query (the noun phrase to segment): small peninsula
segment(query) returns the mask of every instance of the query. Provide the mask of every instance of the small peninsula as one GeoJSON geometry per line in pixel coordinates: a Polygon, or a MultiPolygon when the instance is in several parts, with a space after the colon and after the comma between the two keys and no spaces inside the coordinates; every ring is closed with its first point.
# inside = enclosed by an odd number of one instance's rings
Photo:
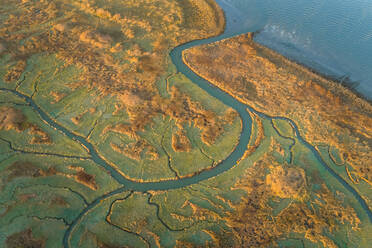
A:
{"type": "Polygon", "coordinates": [[[352,170],[353,177],[372,185],[372,171],[370,167],[370,161],[372,161],[372,105],[367,101],[357,96],[353,92],[336,82],[323,77],[269,49],[254,42],[252,33],[242,35],[203,46],[190,48],[184,52],[184,62],[198,74],[217,86],[253,108],[270,116],[280,116],[290,118],[298,124],[300,132],[312,145],[321,147],[327,145],[336,153],[337,161],[344,166],[350,166],[348,170],[352,170]]]}
{"type": "Polygon", "coordinates": [[[226,39],[228,23],[222,8],[213,0],[2,0],[0,9],[0,247],[13,248],[27,247],[48,248],[183,248],[206,247],[228,248],[243,247],[304,247],[309,248],[370,247],[372,228],[372,152],[372,106],[340,85],[313,72],[254,42],[251,32],[226,39]]]}

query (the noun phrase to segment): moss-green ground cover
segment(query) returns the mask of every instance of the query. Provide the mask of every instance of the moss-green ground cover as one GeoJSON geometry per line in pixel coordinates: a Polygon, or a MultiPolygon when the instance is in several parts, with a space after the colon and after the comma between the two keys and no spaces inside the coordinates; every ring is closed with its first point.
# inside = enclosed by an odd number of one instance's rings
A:
{"type": "MultiPolygon", "coordinates": [[[[6,1],[0,5],[0,195],[0,247],[207,247],[269,247],[277,245],[281,247],[367,247],[372,241],[370,237],[371,227],[368,216],[352,194],[324,168],[312,151],[296,136],[292,125],[286,120],[262,118],[250,111],[253,126],[246,156],[228,171],[196,184],[174,190],[136,192],[123,188],[81,142],[45,121],[36,111],[39,107],[56,123],[75,135],[83,137],[106,163],[119,171],[123,177],[139,182],[156,182],[186,178],[214,168],[232,152],[238,143],[242,129],[240,117],[232,110],[194,84],[174,67],[168,54],[173,47],[187,41],[216,35],[222,31],[218,8],[212,0],[168,1],[128,1],[124,4],[117,1],[6,1]],[[14,93],[30,97],[37,107],[32,106],[14,93]],[[176,144],[177,136],[182,144],[176,144]],[[2,89],[13,89],[13,93],[2,89]]],[[[342,157],[336,149],[318,146],[318,150],[327,164],[359,193],[370,206],[370,187],[362,180],[355,186],[345,170],[342,157]]]]}

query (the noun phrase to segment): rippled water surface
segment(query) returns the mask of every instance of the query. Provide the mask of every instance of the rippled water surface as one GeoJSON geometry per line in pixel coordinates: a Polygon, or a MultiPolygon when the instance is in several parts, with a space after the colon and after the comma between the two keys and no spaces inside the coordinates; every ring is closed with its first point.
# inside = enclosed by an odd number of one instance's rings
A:
{"type": "Polygon", "coordinates": [[[236,34],[251,31],[264,30],[256,37],[257,41],[289,57],[327,74],[339,76],[347,75],[354,81],[361,82],[356,89],[368,98],[372,100],[372,0],[367,0],[216,0],[225,11],[227,18],[227,33],[236,34]]]}

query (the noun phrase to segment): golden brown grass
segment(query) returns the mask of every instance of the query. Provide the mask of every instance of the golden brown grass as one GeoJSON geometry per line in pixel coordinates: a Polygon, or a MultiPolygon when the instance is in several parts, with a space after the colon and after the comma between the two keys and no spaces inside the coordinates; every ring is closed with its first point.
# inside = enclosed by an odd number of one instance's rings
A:
{"type": "Polygon", "coordinates": [[[0,130],[11,130],[13,129],[19,131],[23,131],[24,129],[24,124],[26,120],[26,118],[20,110],[10,107],[6,107],[2,106],[4,107],[0,107],[0,130]]]}
{"type": "MultiPolygon", "coordinates": [[[[159,80],[167,76],[170,63],[169,52],[173,47],[195,39],[201,39],[220,34],[224,28],[224,19],[223,12],[213,0],[158,0],[154,1],[142,0],[129,0],[124,4],[116,0],[101,1],[97,0],[90,1],[58,0],[52,2],[21,0],[3,2],[8,6],[13,6],[16,12],[8,14],[0,27],[1,45],[3,52],[9,51],[11,65],[4,78],[6,82],[15,84],[24,71],[31,56],[40,54],[54,56],[63,63],[63,67],[73,67],[79,69],[80,74],[72,79],[66,79],[65,85],[73,91],[82,87],[98,90],[97,100],[109,95],[117,100],[116,113],[126,111],[130,118],[130,123],[115,125],[106,129],[127,134],[137,141],[122,147],[110,144],[114,150],[136,160],[141,159],[141,153],[149,153],[155,160],[158,156],[154,148],[141,139],[137,132],[143,131],[146,125],[150,125],[155,116],[160,116],[164,119],[169,117],[175,121],[181,130],[184,124],[193,124],[201,130],[203,142],[209,145],[213,144],[221,133],[229,115],[222,116],[206,109],[173,86],[169,91],[170,98],[161,97],[157,85],[159,80]]],[[[50,93],[56,103],[65,97],[68,92],[55,92],[50,93]]],[[[69,118],[78,127],[82,115],[69,118]]],[[[33,142],[38,143],[47,140],[41,137],[33,142]]]]}
{"type": "Polygon", "coordinates": [[[172,134],[172,147],[174,151],[181,152],[189,152],[191,149],[191,144],[189,138],[187,137],[185,132],[180,130],[177,130],[176,132],[172,134]]]}
{"type": "MultiPolygon", "coordinates": [[[[342,202],[336,199],[331,191],[324,185],[315,193],[320,200],[309,198],[309,187],[305,181],[306,175],[304,171],[297,166],[292,166],[285,164],[279,164],[270,154],[266,154],[250,168],[246,172],[243,178],[235,185],[234,189],[244,189],[246,193],[241,202],[234,207],[237,209],[226,218],[227,224],[235,230],[235,234],[241,246],[248,247],[266,247],[275,245],[278,240],[284,237],[291,232],[304,234],[306,239],[308,239],[315,243],[320,242],[323,246],[332,248],[337,247],[335,243],[324,234],[324,230],[333,231],[338,228],[338,224],[350,223],[353,229],[358,227],[360,221],[352,207],[343,207],[342,202]],[[268,199],[276,199],[272,197],[288,198],[292,201],[275,216],[272,213],[273,209],[268,203],[268,199]],[[271,168],[271,172],[266,175],[267,168],[271,168]]],[[[271,149],[276,149],[272,145],[271,149]]]]}
{"type": "Polygon", "coordinates": [[[260,111],[273,116],[282,116],[287,117],[295,121],[299,127],[302,136],[313,145],[322,144],[328,144],[339,149],[341,155],[357,172],[359,177],[371,183],[372,177],[372,171],[370,167],[370,161],[372,161],[372,106],[364,100],[357,97],[354,93],[335,82],[326,79],[266,48],[252,41],[252,34],[247,34],[211,44],[190,49],[184,52],[184,60],[194,71],[222,89],[228,92],[236,98],[260,111]]]}

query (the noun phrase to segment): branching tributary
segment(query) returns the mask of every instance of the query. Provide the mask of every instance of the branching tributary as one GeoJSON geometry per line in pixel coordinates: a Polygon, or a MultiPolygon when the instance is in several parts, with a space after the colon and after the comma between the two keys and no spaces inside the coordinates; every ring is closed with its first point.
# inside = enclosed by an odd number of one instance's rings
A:
{"type": "Polygon", "coordinates": [[[170,54],[172,61],[175,65],[178,71],[182,73],[201,88],[209,94],[235,110],[239,113],[242,123],[242,130],[238,144],[233,151],[227,158],[211,169],[202,171],[198,174],[187,177],[155,182],[140,182],[131,180],[127,178],[106,160],[100,156],[95,147],[84,137],[76,134],[64,127],[51,117],[38,106],[32,98],[16,90],[3,88],[0,88],[0,90],[11,93],[25,100],[34,111],[38,113],[43,120],[52,127],[70,138],[78,142],[88,150],[91,159],[97,164],[107,170],[114,179],[124,187],[122,187],[99,197],[88,205],[68,226],[64,236],[63,243],[65,248],[70,248],[70,238],[75,228],[86,214],[104,200],[116,195],[128,191],[141,192],[176,189],[188,186],[216,176],[232,168],[241,158],[245,153],[251,134],[251,130],[252,120],[246,109],[248,109],[262,117],[270,120],[277,119],[288,121],[294,129],[296,138],[310,150],[329,173],[337,179],[347,190],[353,194],[369,217],[369,219],[372,223],[372,214],[367,204],[354,188],[351,186],[331,168],[327,165],[318,152],[313,146],[302,138],[296,125],[292,120],[282,117],[272,117],[256,111],[249,106],[239,101],[232,96],[216,87],[204,79],[193,72],[188,66],[183,63],[182,54],[184,50],[192,47],[215,42],[230,37],[225,33],[219,36],[206,39],[193,41],[179,46],[173,49],[170,54]]]}

